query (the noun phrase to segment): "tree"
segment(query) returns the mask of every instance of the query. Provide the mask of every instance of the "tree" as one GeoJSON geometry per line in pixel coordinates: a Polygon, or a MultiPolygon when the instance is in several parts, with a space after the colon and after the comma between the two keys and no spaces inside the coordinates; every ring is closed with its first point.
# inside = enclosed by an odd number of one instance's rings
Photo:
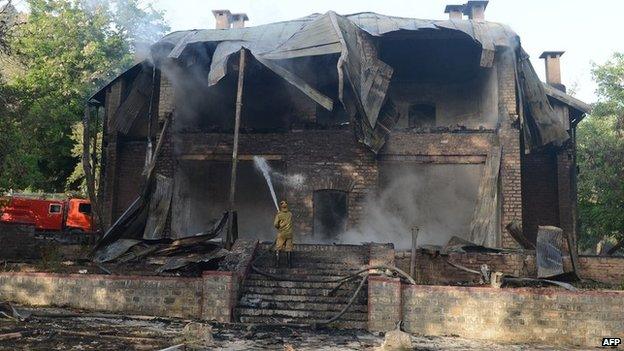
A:
{"type": "MultiPolygon", "coordinates": [[[[72,127],[82,119],[86,97],[132,63],[140,40],[152,40],[168,30],[161,14],[150,8],[140,9],[136,0],[95,1],[91,0],[27,0],[30,11],[25,24],[19,26],[11,46],[13,52],[28,69],[9,83],[19,102],[13,111],[14,129],[18,131],[13,149],[21,150],[24,154],[14,156],[30,167],[23,171],[29,174],[23,182],[15,182],[15,170],[0,168],[0,178],[14,180],[0,186],[20,188],[26,186],[47,191],[64,191],[68,179],[81,160],[72,150],[76,145],[76,141],[72,139],[72,127]]],[[[70,182],[74,186],[80,183],[70,182]]]]}
{"type": "Polygon", "coordinates": [[[580,242],[584,247],[589,247],[605,237],[621,242],[624,238],[624,54],[616,53],[605,65],[595,66],[593,70],[593,75],[598,85],[598,101],[593,108],[592,115],[579,124],[577,137],[578,159],[580,170],[578,187],[579,193],[579,208],[582,234],[580,242]]]}

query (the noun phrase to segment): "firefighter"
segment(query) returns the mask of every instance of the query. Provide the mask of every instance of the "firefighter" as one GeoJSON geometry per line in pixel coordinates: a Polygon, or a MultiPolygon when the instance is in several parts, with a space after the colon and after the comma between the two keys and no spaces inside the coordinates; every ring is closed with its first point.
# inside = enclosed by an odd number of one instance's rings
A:
{"type": "Polygon", "coordinates": [[[288,267],[292,267],[292,262],[291,253],[293,249],[293,238],[292,215],[288,208],[288,205],[286,201],[281,201],[279,205],[279,210],[275,216],[274,225],[277,230],[277,236],[275,244],[276,260],[276,267],[279,267],[280,261],[280,251],[285,251],[287,258],[288,267]]]}

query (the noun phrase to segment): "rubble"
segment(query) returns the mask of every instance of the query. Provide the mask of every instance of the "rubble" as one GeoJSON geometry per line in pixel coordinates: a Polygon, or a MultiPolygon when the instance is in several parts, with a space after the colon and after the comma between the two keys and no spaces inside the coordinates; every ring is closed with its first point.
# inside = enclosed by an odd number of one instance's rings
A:
{"type": "Polygon", "coordinates": [[[398,323],[396,329],[388,332],[385,335],[383,343],[376,351],[407,351],[413,349],[413,344],[410,335],[400,330],[400,323],[398,323]]]}
{"type": "MultiPolygon", "coordinates": [[[[284,350],[287,346],[297,351],[336,351],[377,350],[387,344],[383,337],[364,331],[322,329],[316,330],[258,325],[247,326],[198,323],[181,320],[151,317],[90,314],[60,309],[41,308],[27,310],[35,312],[29,322],[20,323],[0,321],[0,335],[6,335],[7,339],[0,338],[0,350],[30,350],[41,349],[94,351],[99,350],[188,350],[195,347],[179,341],[191,330],[199,331],[201,335],[205,335],[201,331],[211,330],[212,340],[209,346],[194,348],[196,350],[284,350]]],[[[406,344],[409,337],[412,346],[411,350],[441,350],[462,351],[487,349],[492,351],[557,350],[565,350],[535,344],[529,345],[512,345],[472,340],[455,337],[429,337],[413,335],[401,332],[399,338],[406,344]]],[[[393,332],[388,332],[385,339],[394,338],[393,332]]]]}
{"type": "Polygon", "coordinates": [[[113,274],[110,270],[100,265],[109,262],[115,263],[134,264],[141,262],[156,266],[154,272],[158,274],[166,272],[185,270],[201,272],[202,268],[227,256],[229,251],[222,248],[220,243],[212,240],[221,234],[225,228],[228,216],[227,211],[220,219],[214,220],[212,228],[206,231],[174,240],[168,239],[154,240],[121,238],[104,245],[95,252],[93,260],[98,268],[108,274],[113,274]]]}

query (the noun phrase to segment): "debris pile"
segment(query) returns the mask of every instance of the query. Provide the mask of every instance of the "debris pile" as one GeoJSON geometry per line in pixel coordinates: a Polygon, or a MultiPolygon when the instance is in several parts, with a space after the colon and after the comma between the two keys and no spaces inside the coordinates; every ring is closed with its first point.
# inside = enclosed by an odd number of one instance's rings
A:
{"type": "Polygon", "coordinates": [[[215,240],[225,229],[228,216],[225,212],[220,219],[213,221],[214,225],[210,230],[193,235],[177,239],[166,238],[154,240],[121,238],[97,250],[94,255],[93,259],[97,264],[113,262],[121,264],[142,262],[155,267],[155,272],[159,274],[167,272],[192,273],[200,272],[209,266],[214,266],[217,261],[223,258],[230,252],[222,248],[221,242],[215,240]]]}

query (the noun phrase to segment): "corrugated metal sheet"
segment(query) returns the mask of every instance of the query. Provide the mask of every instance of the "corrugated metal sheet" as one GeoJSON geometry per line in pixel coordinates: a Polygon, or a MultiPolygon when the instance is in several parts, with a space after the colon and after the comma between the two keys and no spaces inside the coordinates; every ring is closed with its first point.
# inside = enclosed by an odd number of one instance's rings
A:
{"type": "MultiPolygon", "coordinates": [[[[482,46],[480,65],[487,68],[493,65],[496,47],[507,47],[522,54],[517,67],[525,107],[530,113],[522,120],[525,140],[530,149],[551,143],[559,145],[567,139],[566,131],[554,114],[542,85],[520,47],[519,38],[509,27],[497,23],[466,20],[428,20],[387,16],[368,12],[342,16],[330,11],[324,14],[315,14],[296,20],[274,23],[253,27],[222,30],[196,30],[175,32],[168,35],[152,46],[152,59],[157,65],[164,60],[181,58],[191,44],[204,43],[213,48],[211,67],[208,78],[209,85],[214,85],[227,74],[227,62],[229,57],[244,47],[267,66],[267,60],[276,60],[272,70],[327,109],[331,101],[300,79],[296,73],[278,65],[277,61],[299,57],[341,53],[337,67],[339,79],[339,99],[350,113],[359,117],[356,121],[356,131],[361,142],[376,152],[385,143],[385,137],[398,118],[392,102],[385,97],[393,69],[380,60],[372,42],[374,37],[400,31],[437,30],[450,30],[464,33],[482,46]],[[344,83],[348,83],[350,92],[345,92],[344,83]],[[384,123],[378,125],[382,118],[384,123]]],[[[118,116],[124,115],[124,122],[118,122],[121,129],[127,130],[136,116],[142,112],[141,105],[133,99],[128,99],[127,106],[121,105],[118,116]]],[[[137,88],[135,96],[145,90],[137,88]]]]}

